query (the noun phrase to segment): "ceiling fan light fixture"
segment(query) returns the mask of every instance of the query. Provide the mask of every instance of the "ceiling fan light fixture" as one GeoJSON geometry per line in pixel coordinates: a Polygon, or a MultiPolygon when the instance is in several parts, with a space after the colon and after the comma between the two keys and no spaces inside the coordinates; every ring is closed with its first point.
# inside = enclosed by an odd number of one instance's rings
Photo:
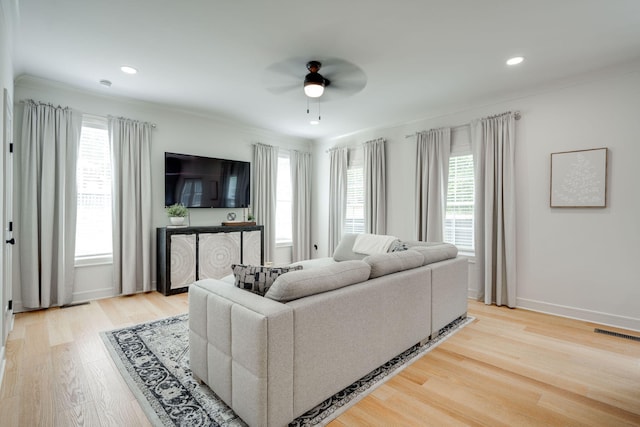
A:
{"type": "Polygon", "coordinates": [[[307,96],[313,98],[319,97],[323,94],[325,85],[324,78],[316,72],[311,72],[306,75],[304,82],[304,91],[307,96]]]}
{"type": "Polygon", "coordinates": [[[314,83],[306,84],[305,82],[304,91],[306,95],[307,96],[311,98],[316,98],[321,96],[324,92],[324,86],[320,84],[314,83]]]}

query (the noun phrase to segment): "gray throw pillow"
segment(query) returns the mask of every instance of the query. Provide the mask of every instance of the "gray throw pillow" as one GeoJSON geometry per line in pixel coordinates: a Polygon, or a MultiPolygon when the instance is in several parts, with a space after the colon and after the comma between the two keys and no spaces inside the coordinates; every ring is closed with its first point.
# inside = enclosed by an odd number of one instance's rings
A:
{"type": "Polygon", "coordinates": [[[334,260],[339,262],[343,261],[354,260],[361,260],[367,255],[353,252],[353,247],[358,234],[350,233],[345,233],[333,253],[334,260]]]}
{"type": "Polygon", "coordinates": [[[270,267],[256,266],[237,264],[231,266],[235,279],[235,286],[262,296],[267,292],[277,277],[290,271],[302,270],[303,266],[285,267],[270,267]]]}

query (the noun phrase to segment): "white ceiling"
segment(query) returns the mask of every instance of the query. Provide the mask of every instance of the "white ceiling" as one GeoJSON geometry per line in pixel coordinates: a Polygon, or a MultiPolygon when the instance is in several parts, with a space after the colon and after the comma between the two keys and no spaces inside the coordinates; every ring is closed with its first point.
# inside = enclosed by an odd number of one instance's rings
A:
{"type": "Polygon", "coordinates": [[[504,98],[580,74],[636,60],[640,57],[640,0],[450,0],[382,1],[230,0],[19,0],[19,23],[16,36],[15,63],[16,75],[27,74],[43,77],[98,92],[176,106],[180,108],[214,114],[262,128],[313,139],[332,137],[365,129],[402,123],[492,100],[504,98]],[[327,99],[321,100],[321,125],[310,126],[302,87],[306,60],[344,59],[364,70],[367,85],[360,92],[341,97],[336,85],[327,87],[327,99]],[[269,66],[298,57],[300,66],[276,82],[269,66]],[[278,95],[266,89],[276,83],[298,84],[300,89],[278,95]],[[515,55],[525,56],[525,62],[517,67],[507,67],[504,60],[515,55]],[[125,64],[139,68],[137,76],[124,75],[118,68],[125,64]],[[98,84],[101,79],[113,81],[109,89],[98,84]]]}

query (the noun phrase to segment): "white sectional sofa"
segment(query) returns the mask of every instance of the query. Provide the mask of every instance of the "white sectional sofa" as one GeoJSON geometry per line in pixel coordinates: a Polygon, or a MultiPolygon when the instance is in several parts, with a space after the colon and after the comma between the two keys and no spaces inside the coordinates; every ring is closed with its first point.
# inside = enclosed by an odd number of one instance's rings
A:
{"type": "MultiPolygon", "coordinates": [[[[450,245],[420,245],[406,251],[362,257],[344,250],[348,259],[342,259],[340,250],[336,250],[337,259],[322,259],[302,262],[303,270],[286,273],[277,278],[265,297],[248,292],[224,281],[209,279],[196,282],[189,290],[190,365],[194,376],[202,380],[250,426],[284,426],[294,419],[415,344],[427,340],[452,321],[467,314],[467,261],[456,257],[457,250],[450,245]]],[[[349,249],[349,235],[340,243],[349,249]]]]}

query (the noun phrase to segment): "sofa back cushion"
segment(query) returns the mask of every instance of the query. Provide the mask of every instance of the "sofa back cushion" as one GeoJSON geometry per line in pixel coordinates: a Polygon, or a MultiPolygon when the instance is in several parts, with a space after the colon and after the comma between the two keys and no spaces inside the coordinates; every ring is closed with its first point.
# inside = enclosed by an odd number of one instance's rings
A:
{"type": "Polygon", "coordinates": [[[427,246],[411,246],[410,250],[421,253],[424,257],[423,265],[425,265],[441,261],[454,258],[457,256],[458,250],[455,245],[447,243],[440,243],[438,244],[431,244],[427,246]]]}
{"type": "Polygon", "coordinates": [[[369,278],[371,279],[405,270],[419,267],[423,265],[424,257],[421,253],[411,250],[405,250],[407,251],[394,252],[371,255],[366,257],[363,261],[371,266],[371,270],[369,278]]]}
{"type": "Polygon", "coordinates": [[[369,278],[371,267],[365,262],[358,260],[352,260],[337,263],[322,268],[306,270],[295,271],[282,275],[278,277],[265,295],[265,297],[281,302],[286,302],[312,295],[340,288],[365,281],[369,278]]]}

